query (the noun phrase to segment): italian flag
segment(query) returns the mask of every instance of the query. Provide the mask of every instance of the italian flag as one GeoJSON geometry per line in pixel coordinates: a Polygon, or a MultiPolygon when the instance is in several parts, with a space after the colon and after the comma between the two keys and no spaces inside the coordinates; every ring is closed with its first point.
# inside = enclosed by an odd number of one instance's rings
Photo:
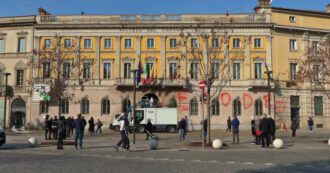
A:
{"type": "Polygon", "coordinates": [[[148,84],[147,83],[148,70],[147,63],[145,63],[144,77],[142,83],[144,85],[148,84]]]}
{"type": "Polygon", "coordinates": [[[151,85],[153,81],[154,75],[154,66],[153,64],[152,68],[149,81],[149,85],[151,85]]]}

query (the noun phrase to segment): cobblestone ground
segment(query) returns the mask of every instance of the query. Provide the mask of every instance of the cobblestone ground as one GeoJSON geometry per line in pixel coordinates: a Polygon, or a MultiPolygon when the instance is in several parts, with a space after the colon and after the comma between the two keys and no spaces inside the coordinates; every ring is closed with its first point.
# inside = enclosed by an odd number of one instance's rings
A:
{"type": "MultiPolygon", "coordinates": [[[[326,143],[330,136],[330,131],[316,131],[312,133],[305,131],[297,131],[297,138],[293,139],[290,136],[290,132],[278,132],[276,136],[284,140],[285,144],[283,149],[270,148],[265,150],[256,145],[251,144],[250,130],[241,130],[240,135],[240,145],[231,145],[231,134],[227,134],[224,130],[216,130],[212,131],[212,139],[220,138],[228,145],[219,150],[215,150],[210,147],[203,149],[201,146],[191,145],[200,142],[200,132],[194,132],[188,133],[186,141],[178,141],[178,134],[174,134],[158,133],[159,139],[159,148],[156,150],[150,150],[144,134],[137,134],[136,145],[131,145],[131,152],[115,151],[113,147],[119,139],[119,133],[107,130],[104,130],[104,134],[92,136],[86,133],[84,140],[84,150],[76,150],[73,145],[65,145],[63,150],[57,150],[55,145],[39,145],[31,148],[27,142],[30,137],[36,137],[40,142],[44,142],[42,131],[33,131],[17,132],[7,131],[7,142],[4,146],[0,147],[0,172],[79,172],[172,172],[272,172],[330,172],[330,146],[326,143]]],[[[72,142],[72,137],[67,140],[72,142]]],[[[132,134],[130,137],[132,143],[132,134]]]]}

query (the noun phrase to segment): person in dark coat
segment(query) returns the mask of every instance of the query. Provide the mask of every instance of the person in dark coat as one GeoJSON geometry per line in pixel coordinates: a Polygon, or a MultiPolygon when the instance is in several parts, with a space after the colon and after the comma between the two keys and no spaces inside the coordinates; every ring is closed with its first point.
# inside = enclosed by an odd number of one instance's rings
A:
{"type": "Polygon", "coordinates": [[[92,116],[88,122],[89,126],[89,131],[91,135],[94,134],[95,125],[93,117],[92,116]]]}
{"type": "Polygon", "coordinates": [[[58,136],[58,120],[57,116],[54,116],[54,120],[52,122],[52,128],[53,136],[53,140],[57,140],[58,138],[57,134],[58,136]]]}
{"type": "Polygon", "coordinates": [[[271,143],[275,140],[276,126],[275,120],[270,116],[267,118],[269,118],[270,124],[270,143],[271,143]]]}
{"type": "Polygon", "coordinates": [[[50,133],[50,131],[49,131],[51,127],[49,127],[49,123],[50,119],[49,121],[49,115],[46,115],[45,118],[45,140],[48,140],[48,133],[50,133]]]}
{"type": "Polygon", "coordinates": [[[230,115],[227,120],[227,127],[226,132],[230,131],[228,132],[231,133],[231,120],[230,115]]]}
{"type": "Polygon", "coordinates": [[[53,118],[51,117],[47,123],[48,131],[48,140],[52,140],[52,135],[53,131],[52,126],[53,118]]]}
{"type": "Polygon", "coordinates": [[[233,136],[233,140],[232,144],[235,144],[235,139],[237,139],[236,144],[239,144],[239,128],[240,122],[237,117],[238,116],[234,116],[234,119],[230,122],[232,122],[233,136]]]}
{"type": "Polygon", "coordinates": [[[74,120],[75,136],[75,142],[74,144],[76,149],[78,149],[78,137],[80,142],[79,144],[81,150],[82,149],[82,145],[83,137],[84,129],[86,124],[84,122],[81,116],[81,114],[78,114],[77,117],[78,118],[74,120]]]}
{"type": "Polygon", "coordinates": [[[270,129],[271,124],[265,113],[264,116],[260,123],[259,128],[261,133],[262,147],[263,148],[268,148],[269,146],[269,141],[270,143],[269,139],[270,129]]]}
{"type": "Polygon", "coordinates": [[[73,124],[71,121],[71,117],[69,116],[66,120],[66,136],[69,137],[71,136],[71,131],[73,127],[72,128],[73,124]]]}
{"type": "Polygon", "coordinates": [[[185,140],[186,131],[185,133],[186,126],[186,122],[184,118],[182,118],[180,122],[179,120],[178,126],[179,130],[179,138],[180,142],[181,140],[185,140]]]}
{"type": "Polygon", "coordinates": [[[206,121],[208,121],[206,117],[202,123],[203,123],[203,127],[204,135],[203,133],[204,141],[205,142],[206,142],[207,130],[207,126],[208,122],[206,121]]]}
{"type": "Polygon", "coordinates": [[[313,133],[313,127],[314,123],[312,118],[310,117],[309,117],[308,121],[308,125],[311,133],[312,131],[313,133]]]}
{"type": "Polygon", "coordinates": [[[144,140],[148,140],[149,139],[149,135],[151,137],[148,132],[152,133],[152,124],[149,118],[148,121],[148,122],[146,126],[146,139],[144,140]]]}
{"type": "Polygon", "coordinates": [[[65,127],[64,122],[65,118],[64,120],[64,116],[60,116],[60,118],[58,122],[58,138],[57,149],[63,149],[63,139],[65,131],[65,127]]]}
{"type": "Polygon", "coordinates": [[[251,141],[253,141],[252,144],[254,144],[256,139],[256,134],[255,121],[253,117],[250,124],[251,124],[251,132],[253,140],[251,141]]]}
{"type": "Polygon", "coordinates": [[[102,125],[103,125],[100,119],[99,118],[96,125],[97,125],[96,135],[99,131],[101,135],[102,133],[102,125]]]}
{"type": "Polygon", "coordinates": [[[296,117],[293,117],[291,121],[291,123],[292,137],[295,138],[296,136],[296,130],[298,127],[297,121],[296,117]]]}

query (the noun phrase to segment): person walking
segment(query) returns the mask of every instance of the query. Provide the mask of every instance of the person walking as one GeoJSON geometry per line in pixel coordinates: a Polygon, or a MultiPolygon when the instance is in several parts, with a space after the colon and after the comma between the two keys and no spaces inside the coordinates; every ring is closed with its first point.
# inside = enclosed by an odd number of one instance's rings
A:
{"type": "Polygon", "coordinates": [[[226,134],[227,132],[231,133],[231,126],[232,124],[230,116],[229,116],[227,120],[227,125],[226,134]]]}
{"type": "Polygon", "coordinates": [[[146,139],[144,140],[149,140],[149,136],[151,137],[153,137],[149,135],[152,134],[152,124],[149,118],[148,121],[148,122],[146,126],[146,139]]]}
{"type": "Polygon", "coordinates": [[[185,120],[184,118],[186,125],[186,126],[184,130],[185,134],[185,137],[189,129],[189,119],[186,115],[185,118],[185,120]]]}
{"type": "Polygon", "coordinates": [[[233,137],[233,143],[231,144],[235,144],[235,138],[237,138],[237,140],[236,144],[239,144],[239,128],[240,122],[237,117],[238,116],[234,116],[234,119],[230,122],[232,123],[233,137]]]}
{"type": "Polygon", "coordinates": [[[74,144],[76,149],[78,149],[78,137],[79,139],[79,146],[81,150],[82,148],[83,137],[84,129],[85,125],[83,120],[80,113],[79,115],[78,113],[77,117],[78,118],[74,120],[75,137],[75,142],[74,144]]]}
{"type": "Polygon", "coordinates": [[[128,135],[129,123],[127,118],[127,114],[126,113],[122,119],[121,117],[120,124],[120,130],[121,138],[114,148],[118,153],[118,149],[123,143],[123,148],[125,148],[125,152],[129,151],[129,140],[128,135]],[[126,120],[125,118],[126,115],[126,120]],[[128,126],[127,124],[128,121],[128,126]]]}
{"type": "Polygon", "coordinates": [[[268,119],[266,114],[264,114],[264,116],[260,123],[259,128],[261,133],[262,147],[264,149],[269,148],[269,136],[271,123],[270,123],[269,119],[268,119]]]}
{"type": "Polygon", "coordinates": [[[182,118],[180,122],[179,120],[178,126],[179,130],[179,138],[180,142],[181,140],[185,140],[185,135],[186,135],[185,131],[186,127],[186,122],[184,118],[182,118]]]}
{"type": "Polygon", "coordinates": [[[275,141],[276,126],[275,120],[269,115],[268,118],[270,122],[270,143],[273,143],[274,139],[275,141]]]}
{"type": "Polygon", "coordinates": [[[58,138],[57,134],[58,136],[58,120],[57,116],[54,116],[54,120],[52,122],[52,128],[53,136],[53,140],[57,140],[58,138]]]}
{"type": "Polygon", "coordinates": [[[251,123],[251,128],[252,140],[252,144],[255,144],[256,136],[255,120],[254,118],[253,118],[252,118],[251,122],[250,125],[251,123]]]}
{"type": "Polygon", "coordinates": [[[52,136],[53,132],[52,126],[53,118],[51,117],[48,122],[47,126],[48,126],[49,133],[48,134],[48,140],[52,140],[52,136]]]}
{"type": "Polygon", "coordinates": [[[308,120],[308,125],[311,133],[312,132],[313,132],[314,121],[313,120],[310,116],[308,120]]]}
{"type": "Polygon", "coordinates": [[[48,113],[45,117],[45,140],[48,140],[48,133],[50,133],[50,131],[49,131],[51,127],[49,127],[49,123],[50,119],[49,121],[49,117],[48,113]]]}
{"type": "Polygon", "coordinates": [[[100,134],[102,134],[102,129],[101,129],[103,125],[101,121],[100,120],[99,118],[96,125],[97,125],[96,135],[99,131],[100,134]]]}
{"type": "Polygon", "coordinates": [[[95,125],[93,117],[92,116],[88,122],[89,126],[89,130],[91,136],[92,135],[94,134],[95,125]]]}
{"type": "Polygon", "coordinates": [[[292,137],[295,138],[296,136],[296,130],[298,127],[297,121],[296,117],[293,117],[291,121],[291,123],[292,137]]]}
{"type": "Polygon", "coordinates": [[[256,139],[255,143],[256,145],[260,145],[261,137],[260,128],[259,130],[260,122],[261,121],[259,116],[257,116],[255,122],[256,135],[256,139]]]}
{"type": "Polygon", "coordinates": [[[58,136],[57,149],[63,149],[63,139],[65,131],[64,128],[65,130],[64,117],[65,116],[60,116],[60,118],[58,122],[58,136]]]}

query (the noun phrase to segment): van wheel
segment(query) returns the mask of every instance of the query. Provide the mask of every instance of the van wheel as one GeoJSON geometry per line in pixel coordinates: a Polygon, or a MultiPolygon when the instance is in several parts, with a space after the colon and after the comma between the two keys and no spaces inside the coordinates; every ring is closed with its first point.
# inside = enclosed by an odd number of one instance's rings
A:
{"type": "Polygon", "coordinates": [[[140,133],[144,133],[145,131],[145,127],[143,126],[139,126],[138,129],[139,134],[140,133]]]}
{"type": "Polygon", "coordinates": [[[115,126],[114,129],[115,131],[119,131],[120,129],[120,127],[119,126],[115,126]]]}
{"type": "Polygon", "coordinates": [[[170,133],[175,133],[176,130],[174,126],[168,126],[167,128],[167,132],[170,133]]]}

